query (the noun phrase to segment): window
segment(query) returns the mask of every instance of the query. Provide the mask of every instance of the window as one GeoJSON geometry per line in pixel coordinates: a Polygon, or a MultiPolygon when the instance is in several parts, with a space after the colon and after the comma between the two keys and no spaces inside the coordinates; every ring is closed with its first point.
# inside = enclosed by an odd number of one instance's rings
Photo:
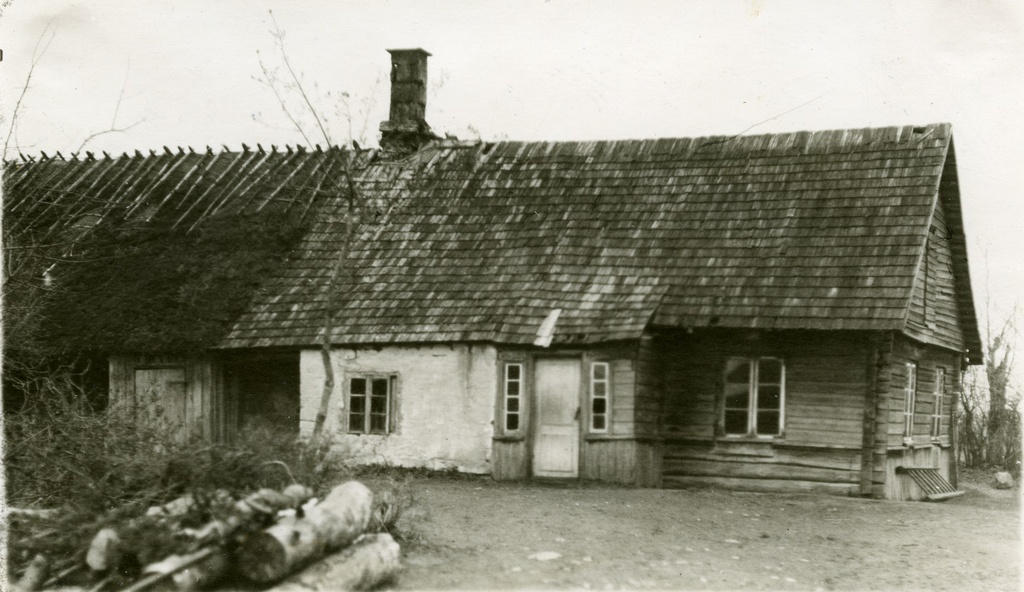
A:
{"type": "Polygon", "coordinates": [[[592,363],[590,381],[590,431],[595,432],[607,432],[609,423],[610,375],[609,364],[604,362],[592,363]]]}
{"type": "Polygon", "coordinates": [[[389,434],[391,407],[391,396],[396,377],[366,376],[354,376],[349,381],[348,432],[356,434],[389,434]]]}
{"type": "Polygon", "coordinates": [[[518,363],[505,364],[504,381],[504,432],[515,432],[521,429],[522,421],[522,399],[523,365],[518,363]]]}
{"type": "Polygon", "coordinates": [[[931,426],[931,435],[933,439],[939,439],[941,435],[943,401],[945,390],[945,380],[946,376],[944,368],[936,368],[935,372],[934,391],[934,403],[931,426]]]}
{"type": "Polygon", "coordinates": [[[906,362],[906,379],[904,391],[904,425],[903,434],[905,438],[910,438],[913,434],[913,430],[916,401],[917,375],[917,364],[913,362],[906,362]]]}
{"type": "Polygon", "coordinates": [[[726,435],[777,436],[782,433],[784,405],[784,367],[782,359],[770,358],[734,358],[727,361],[724,401],[724,426],[726,435]]]}

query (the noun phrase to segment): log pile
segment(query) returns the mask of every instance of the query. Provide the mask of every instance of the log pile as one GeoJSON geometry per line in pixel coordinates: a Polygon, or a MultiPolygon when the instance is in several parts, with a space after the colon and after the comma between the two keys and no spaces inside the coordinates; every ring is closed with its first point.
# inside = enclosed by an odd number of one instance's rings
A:
{"type": "MultiPolygon", "coordinates": [[[[210,590],[228,584],[232,589],[259,590],[278,583],[274,590],[291,592],[325,590],[364,590],[394,578],[400,566],[399,547],[389,534],[369,534],[373,510],[373,493],[360,482],[351,481],[335,487],[323,500],[312,499],[312,490],[296,484],[279,491],[264,488],[238,501],[222,496],[216,500],[197,500],[187,496],[160,507],[150,508],[146,515],[117,526],[99,530],[75,571],[87,573],[88,587],[61,587],[61,591],[104,592],[150,592],[210,590]],[[202,503],[210,519],[200,526],[183,527],[181,518],[193,512],[202,503]]],[[[33,592],[60,584],[69,572],[47,576],[48,561],[39,555],[17,582],[15,590],[33,592]]]]}

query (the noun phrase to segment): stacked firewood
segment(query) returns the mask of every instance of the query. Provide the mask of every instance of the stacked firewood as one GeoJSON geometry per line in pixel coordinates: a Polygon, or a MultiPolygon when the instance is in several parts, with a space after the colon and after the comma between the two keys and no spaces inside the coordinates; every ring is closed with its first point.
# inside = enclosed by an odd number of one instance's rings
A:
{"type": "MultiPolygon", "coordinates": [[[[98,532],[87,549],[80,570],[89,570],[90,587],[63,588],[59,590],[142,592],[155,591],[190,591],[228,586],[235,590],[259,590],[275,584],[274,590],[354,590],[370,588],[394,577],[399,567],[399,546],[390,535],[369,533],[374,508],[372,491],[359,482],[351,481],[335,487],[323,500],[314,500],[312,491],[303,485],[291,485],[282,490],[262,489],[238,501],[221,492],[200,500],[190,495],[148,510],[146,515],[98,532]],[[209,520],[200,525],[185,526],[187,516],[196,517],[198,508],[209,520]],[[299,572],[318,561],[315,567],[299,572]]],[[[48,577],[46,561],[41,555],[32,562],[18,583],[18,589],[29,592],[59,584],[63,573],[48,577]]]]}

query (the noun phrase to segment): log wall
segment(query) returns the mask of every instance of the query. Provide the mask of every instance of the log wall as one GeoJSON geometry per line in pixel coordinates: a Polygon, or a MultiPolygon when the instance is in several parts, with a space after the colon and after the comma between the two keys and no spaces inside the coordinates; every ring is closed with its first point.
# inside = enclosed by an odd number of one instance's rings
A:
{"type": "Polygon", "coordinates": [[[843,495],[857,495],[860,490],[861,453],[854,449],[828,448],[813,448],[775,444],[766,444],[760,447],[723,442],[715,443],[704,441],[674,441],[667,445],[664,462],[663,479],[665,487],[685,487],[697,485],[716,485],[732,489],[755,491],[768,491],[819,492],[843,495]]]}
{"type": "Polygon", "coordinates": [[[847,495],[860,493],[864,447],[865,408],[869,401],[874,359],[870,336],[864,333],[806,332],[768,332],[725,330],[696,330],[692,333],[668,332],[659,334],[655,342],[661,369],[662,423],[665,450],[663,473],[666,487],[702,483],[757,490],[825,491],[847,495]],[[724,367],[728,357],[782,357],[786,368],[783,434],[777,437],[755,439],[725,436],[720,414],[724,367]]]}
{"type": "Polygon", "coordinates": [[[957,402],[955,394],[960,390],[962,354],[945,349],[921,343],[898,335],[894,345],[888,395],[890,400],[888,421],[887,444],[890,450],[913,446],[918,447],[936,445],[943,447],[951,447],[950,427],[952,410],[957,402]],[[905,443],[903,429],[905,401],[905,388],[907,377],[906,362],[917,363],[917,380],[916,401],[911,441],[905,443]],[[935,441],[930,434],[931,417],[934,411],[934,391],[936,371],[944,368],[946,385],[943,401],[943,414],[940,437],[935,441]]]}
{"type": "Polygon", "coordinates": [[[923,499],[924,494],[908,475],[896,475],[895,468],[901,466],[912,468],[936,468],[945,479],[955,481],[955,470],[953,466],[952,427],[952,415],[957,402],[956,394],[961,388],[961,370],[963,357],[960,353],[897,335],[894,339],[889,370],[884,386],[889,403],[886,412],[887,424],[885,430],[879,434],[879,450],[883,445],[887,454],[874,472],[884,471],[882,487],[876,486],[872,495],[892,500],[906,501],[923,499]],[[917,363],[917,382],[912,433],[909,437],[904,434],[904,417],[906,398],[907,362],[917,363]],[[936,438],[931,435],[931,422],[935,407],[935,385],[936,369],[945,369],[946,388],[942,398],[942,415],[940,436],[936,438]]]}

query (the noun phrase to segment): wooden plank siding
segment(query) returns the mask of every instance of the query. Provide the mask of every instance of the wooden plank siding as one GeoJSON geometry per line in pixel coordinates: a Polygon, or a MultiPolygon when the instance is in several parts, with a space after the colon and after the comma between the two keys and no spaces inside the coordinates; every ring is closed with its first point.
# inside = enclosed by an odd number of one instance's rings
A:
{"type": "Polygon", "coordinates": [[[936,444],[945,447],[951,446],[950,426],[952,409],[957,403],[955,395],[960,390],[960,372],[963,356],[959,353],[920,343],[899,335],[895,342],[889,392],[890,405],[888,418],[887,445],[889,450],[906,448],[903,431],[906,376],[906,362],[917,363],[917,385],[913,424],[914,428],[911,445],[918,447],[933,445],[930,433],[930,424],[934,406],[934,380],[936,368],[945,369],[946,387],[943,399],[943,414],[940,439],[936,444]]]}
{"type": "Polygon", "coordinates": [[[947,221],[943,201],[938,199],[934,210],[924,253],[918,267],[908,313],[906,333],[915,339],[959,350],[964,350],[964,333],[960,323],[952,247],[954,236],[947,221]]]}
{"type": "Polygon", "coordinates": [[[869,334],[854,332],[770,332],[695,330],[691,333],[665,331],[656,337],[663,369],[661,380],[663,394],[662,434],[665,438],[664,481],[667,486],[703,482],[758,489],[760,480],[767,488],[778,488],[783,481],[792,481],[794,490],[824,489],[834,493],[852,494],[860,491],[864,438],[865,407],[868,402],[874,349],[869,334]],[[785,367],[784,429],[782,437],[752,439],[725,437],[720,421],[722,382],[726,359],[733,357],[782,357],[785,367]]]}
{"type": "Polygon", "coordinates": [[[136,370],[182,369],[184,377],[183,425],[167,425],[174,429],[181,429],[183,434],[193,433],[208,440],[221,440],[225,435],[223,406],[223,394],[216,387],[213,359],[208,356],[136,356],[118,355],[110,357],[109,364],[110,403],[112,407],[124,409],[134,414],[140,421],[149,417],[155,405],[177,405],[178,402],[165,400],[169,393],[155,393],[156,401],[141,401],[141,393],[136,393],[136,370]]]}
{"type": "MultiPolygon", "coordinates": [[[[507,347],[498,350],[498,399],[495,403],[495,435],[492,442],[492,476],[499,480],[523,479],[530,475],[537,406],[534,396],[534,370],[537,360],[552,358],[571,358],[580,360],[581,375],[579,399],[580,413],[580,478],[656,487],[660,482],[661,449],[656,438],[659,403],[656,391],[648,386],[638,390],[638,367],[653,368],[648,361],[645,366],[637,352],[642,349],[651,355],[649,339],[643,347],[635,340],[578,348],[539,348],[507,347]],[[591,431],[591,411],[589,403],[590,369],[594,362],[608,363],[610,375],[610,403],[607,432],[591,431]],[[507,363],[523,364],[520,427],[512,432],[505,431],[503,370],[507,363]]],[[[649,377],[644,384],[651,385],[649,377]]]]}
{"type": "Polygon", "coordinates": [[[918,501],[924,499],[926,495],[910,476],[897,473],[897,467],[922,468],[935,468],[942,477],[949,482],[951,475],[952,448],[928,447],[924,448],[910,449],[891,452],[885,466],[886,475],[885,498],[894,501],[918,501]]]}

